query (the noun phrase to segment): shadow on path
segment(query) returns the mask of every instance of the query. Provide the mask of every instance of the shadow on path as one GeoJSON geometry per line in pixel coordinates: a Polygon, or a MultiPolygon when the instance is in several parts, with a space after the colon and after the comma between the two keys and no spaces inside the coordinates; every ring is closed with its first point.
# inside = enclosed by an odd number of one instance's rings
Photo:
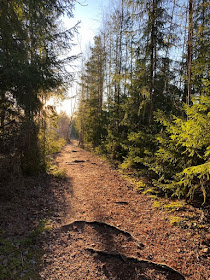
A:
{"type": "Polygon", "coordinates": [[[144,244],[141,243],[128,232],[122,230],[112,225],[99,221],[104,220],[104,217],[98,214],[95,221],[76,221],[68,225],[63,226],[61,229],[62,233],[64,232],[68,233],[73,231],[77,233],[80,240],[82,239],[84,243],[84,250],[88,252],[89,255],[93,256],[97,267],[100,266],[102,274],[106,276],[106,279],[125,280],[154,280],[158,279],[167,280],[185,280],[184,276],[172,268],[166,265],[153,262],[147,260],[143,260],[139,258],[141,250],[144,248],[144,244]]]}

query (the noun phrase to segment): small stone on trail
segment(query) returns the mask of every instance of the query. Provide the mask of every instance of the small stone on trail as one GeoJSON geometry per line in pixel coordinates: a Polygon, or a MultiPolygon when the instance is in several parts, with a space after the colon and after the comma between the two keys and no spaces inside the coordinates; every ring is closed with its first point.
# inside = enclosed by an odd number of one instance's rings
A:
{"type": "Polygon", "coordinates": [[[204,253],[208,253],[209,250],[206,246],[203,250],[202,248],[202,252],[204,253]]]}

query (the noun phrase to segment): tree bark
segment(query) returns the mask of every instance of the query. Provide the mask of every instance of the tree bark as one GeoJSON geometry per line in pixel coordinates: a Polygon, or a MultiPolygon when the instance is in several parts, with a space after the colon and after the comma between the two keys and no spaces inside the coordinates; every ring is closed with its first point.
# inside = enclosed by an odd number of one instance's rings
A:
{"type": "Polygon", "coordinates": [[[187,51],[187,98],[186,102],[188,106],[190,105],[191,101],[191,77],[192,59],[192,54],[193,48],[192,44],[193,32],[193,0],[189,0],[189,6],[188,23],[188,34],[187,51]]]}
{"type": "Polygon", "coordinates": [[[150,105],[149,114],[149,118],[148,122],[149,126],[151,125],[153,108],[153,100],[154,82],[154,59],[155,43],[154,36],[155,36],[154,32],[155,24],[155,18],[154,20],[155,12],[155,8],[156,0],[153,0],[152,3],[152,12],[149,17],[150,17],[149,20],[151,23],[151,29],[150,46],[150,105]]]}

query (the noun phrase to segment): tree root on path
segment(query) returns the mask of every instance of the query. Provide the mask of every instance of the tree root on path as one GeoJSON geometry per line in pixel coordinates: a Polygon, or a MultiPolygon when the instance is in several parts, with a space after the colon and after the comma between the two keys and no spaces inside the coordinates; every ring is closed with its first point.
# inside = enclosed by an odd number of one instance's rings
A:
{"type": "Polygon", "coordinates": [[[116,201],[114,202],[115,204],[128,205],[128,202],[124,201],[116,201]]]}
{"type": "MultiPolygon", "coordinates": [[[[133,272],[136,276],[135,271],[139,269],[146,273],[147,270],[154,271],[160,274],[168,280],[185,280],[185,277],[179,272],[171,267],[164,264],[158,263],[153,262],[148,260],[142,259],[117,252],[113,252],[108,250],[98,250],[93,248],[85,247],[83,248],[90,253],[95,255],[94,257],[98,258],[103,257],[102,262],[104,262],[105,257],[105,263],[109,264],[110,263],[115,266],[115,272],[117,267],[117,262],[121,266],[126,266],[126,272],[128,267],[131,271],[133,268],[133,272]]],[[[104,233],[109,232],[117,235],[121,234],[127,238],[127,241],[131,241],[136,244],[138,249],[141,249],[146,246],[143,244],[128,232],[121,229],[117,227],[103,222],[97,221],[89,221],[79,220],[63,226],[57,231],[63,233],[71,231],[77,231],[82,234],[85,230],[85,225],[90,226],[96,230],[97,228],[102,229],[104,233]]],[[[150,278],[139,278],[142,279],[152,279],[150,278]]]]}
{"type": "Polygon", "coordinates": [[[80,221],[75,221],[69,224],[65,225],[60,228],[60,231],[67,231],[75,229],[73,228],[75,227],[81,230],[82,231],[84,230],[84,226],[87,225],[94,227],[99,226],[99,227],[103,227],[106,230],[111,230],[115,232],[116,234],[120,234],[124,235],[127,239],[128,241],[132,241],[138,245],[138,249],[143,248],[146,246],[143,244],[137,239],[128,232],[120,229],[120,228],[117,227],[104,222],[94,221],[86,221],[82,220],[80,221]]]}
{"type": "Polygon", "coordinates": [[[166,277],[167,277],[168,280],[185,280],[185,277],[179,272],[171,267],[164,264],[152,262],[150,261],[141,259],[131,256],[124,255],[119,253],[104,251],[98,250],[91,248],[86,248],[84,249],[92,254],[94,254],[105,257],[106,258],[114,258],[124,262],[131,262],[134,264],[138,264],[143,269],[150,268],[148,269],[153,269],[157,270],[162,273],[167,273],[166,277]]]}

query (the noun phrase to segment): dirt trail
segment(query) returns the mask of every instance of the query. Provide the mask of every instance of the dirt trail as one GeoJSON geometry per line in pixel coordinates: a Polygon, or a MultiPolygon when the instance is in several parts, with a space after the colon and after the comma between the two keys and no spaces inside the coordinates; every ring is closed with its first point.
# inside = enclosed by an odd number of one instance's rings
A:
{"type": "Polygon", "coordinates": [[[207,256],[201,256],[199,249],[199,238],[186,229],[170,226],[165,212],[154,208],[153,205],[154,201],[145,195],[137,193],[130,184],[123,179],[120,174],[104,161],[73,143],[67,146],[56,158],[56,163],[62,168],[66,169],[69,180],[65,189],[63,204],[59,213],[60,219],[46,238],[44,261],[44,265],[41,275],[42,279],[96,280],[115,279],[127,280],[184,279],[208,279],[207,256]]]}

